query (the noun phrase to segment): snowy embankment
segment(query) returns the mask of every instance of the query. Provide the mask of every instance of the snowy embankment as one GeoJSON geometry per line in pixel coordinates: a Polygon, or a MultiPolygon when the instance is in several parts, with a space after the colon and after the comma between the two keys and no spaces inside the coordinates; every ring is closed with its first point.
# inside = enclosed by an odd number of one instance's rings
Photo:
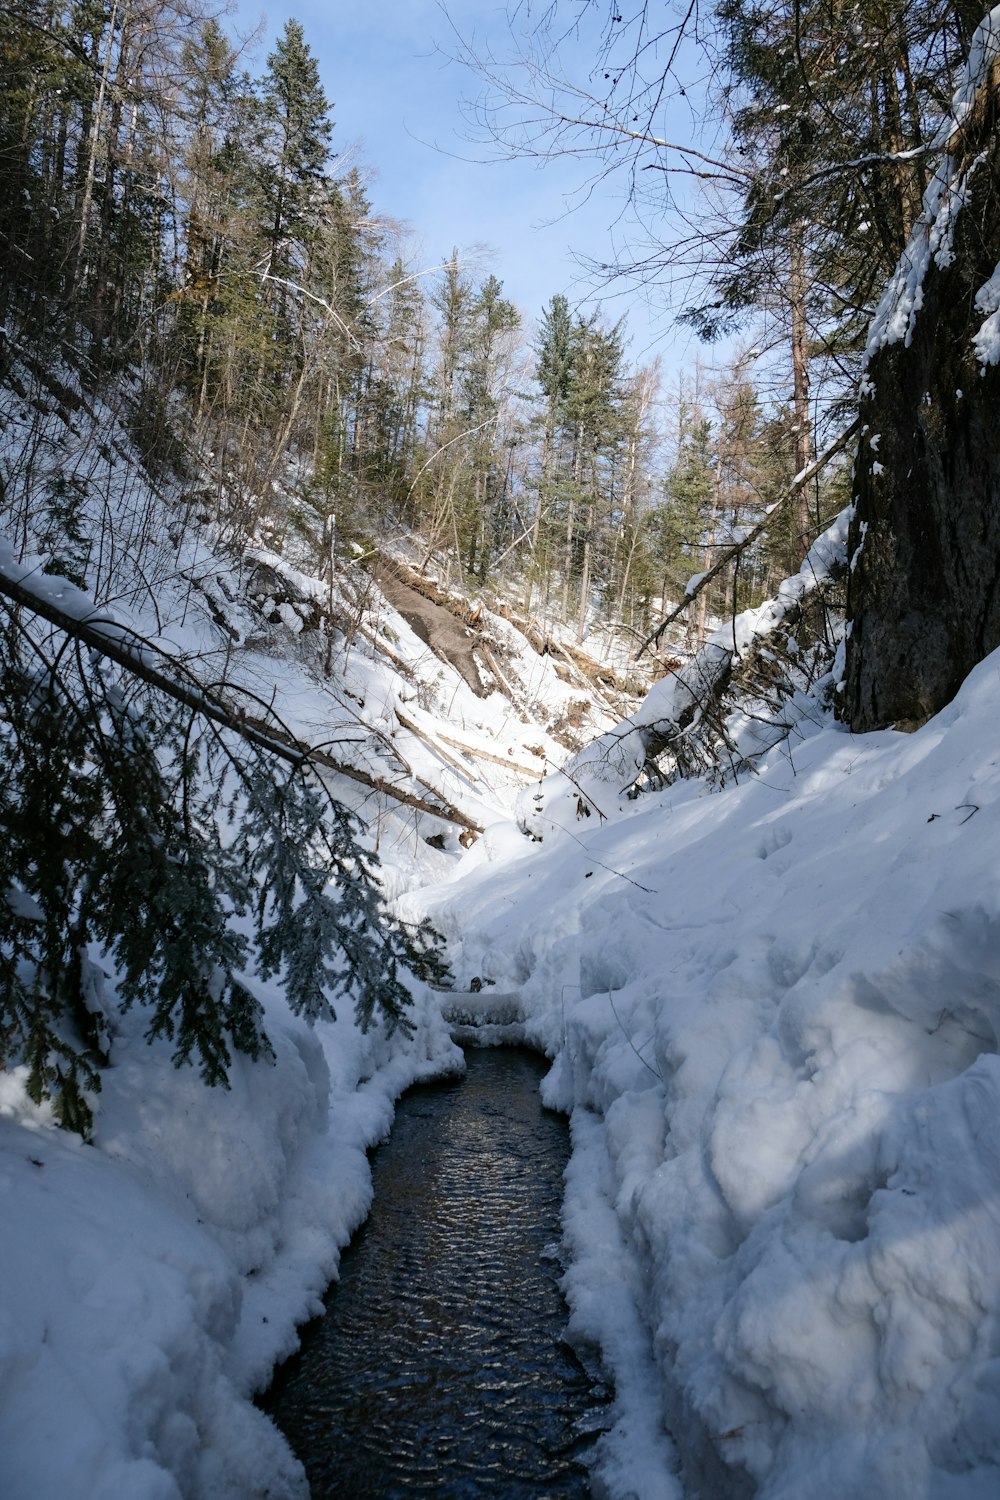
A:
{"type": "Polygon", "coordinates": [[[620,1425],[606,1440],[600,1468],[612,1492],[659,1500],[690,1491],[714,1499],[754,1493],[766,1500],[994,1497],[1000,1487],[1000,1152],[996,1124],[1000,1114],[1000,766],[995,733],[1000,656],[978,667],[955,702],[917,733],[858,736],[807,721],[742,784],[715,795],[689,781],[632,801],[603,798],[602,813],[568,825],[562,807],[536,844],[506,825],[490,829],[447,884],[422,894],[419,904],[449,936],[458,975],[482,974],[522,996],[530,1035],[555,1058],[544,1088],[549,1103],[573,1111],[574,1154],[567,1180],[568,1293],[576,1335],[600,1342],[618,1381],[620,1425]],[[671,1461],[663,1430],[677,1441],[671,1461]]]}
{"type": "MultiPolygon", "coordinates": [[[[117,1013],[114,974],[104,954],[93,952],[113,1033],[90,1145],[56,1128],[50,1110],[27,1099],[24,1067],[0,1072],[0,1497],[20,1500],[303,1500],[304,1473],[271,1423],[249,1399],[296,1344],[295,1325],[317,1312],[343,1245],[368,1212],[371,1190],[366,1149],[388,1134],[395,1099],[413,1081],[462,1067],[434,997],[415,982],[414,1037],[358,1032],[349,997],[334,997],[339,1020],[310,1027],[293,1017],[273,984],[256,979],[275,1065],[235,1055],[228,1090],[205,1087],[194,1070],[173,1067],[169,1042],[145,1043],[148,1013],[117,1013]]],[[[326,776],[331,793],[360,814],[390,894],[448,870],[461,848],[455,822],[392,800],[396,789],[444,808],[457,801],[471,824],[495,818],[513,802],[512,765],[566,753],[546,730],[576,713],[580,694],[502,620],[492,621],[490,643],[518,688],[518,707],[496,692],[481,700],[376,594],[368,601],[366,575],[344,568],[335,601],[337,626],[330,655],[315,604],[330,588],[259,548],[234,562],[168,509],[167,524],[151,526],[143,576],[103,577],[87,562],[88,583],[124,602],[96,609],[83,592],[0,543],[0,572],[68,621],[89,620],[95,644],[110,642],[158,671],[180,664],[188,683],[214,683],[219,701],[271,714],[298,741],[331,747],[348,772],[326,776]]],[[[55,473],[77,463],[127,534],[162,511],[128,463],[49,416],[55,473]]],[[[4,440],[14,446],[33,414],[8,393],[4,440]]],[[[577,714],[589,735],[611,720],[589,711],[577,714]]],[[[112,432],[119,418],[97,402],[95,422],[112,432]]]]}
{"type": "Polygon", "coordinates": [[[272,1010],[266,1024],[278,1058],[272,1068],[236,1058],[230,1092],[206,1088],[192,1070],[174,1070],[168,1045],[146,1046],[140,1020],[119,1037],[100,1103],[95,1148],[60,1130],[25,1100],[18,1073],[0,1075],[0,1173],[6,1205],[0,1248],[0,1473],[5,1500],[57,1496],[85,1500],[169,1500],[195,1496],[234,1500],[306,1496],[302,1471],[269,1421],[247,1400],[275,1362],[295,1347],[294,1324],[315,1313],[342,1246],[369,1210],[371,1188],[366,1148],[386,1135],[397,1094],[413,1080],[457,1065],[437,1007],[424,1001],[414,1044],[362,1038],[351,1022],[316,1029],[272,1010]]]}

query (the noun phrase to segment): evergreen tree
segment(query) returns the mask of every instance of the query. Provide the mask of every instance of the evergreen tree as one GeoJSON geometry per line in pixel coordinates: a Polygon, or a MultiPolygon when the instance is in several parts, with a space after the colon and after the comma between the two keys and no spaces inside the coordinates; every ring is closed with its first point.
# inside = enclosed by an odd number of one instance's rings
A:
{"type": "Polygon", "coordinates": [[[222,363],[227,342],[225,323],[232,312],[234,281],[241,269],[235,255],[240,209],[246,202],[250,166],[240,141],[240,129],[246,118],[250,88],[236,73],[236,54],[216,20],[208,20],[182,50],[183,81],[177,124],[176,214],[180,227],[181,264],[175,268],[177,312],[173,332],[174,369],[192,397],[196,430],[223,382],[222,363]]]}
{"type": "Polygon", "coordinates": [[[290,18],[267,61],[267,71],[260,85],[259,138],[260,163],[258,183],[261,205],[261,225],[267,256],[267,274],[276,278],[292,277],[301,267],[303,256],[318,234],[332,131],[329,105],[319,77],[318,64],[306,42],[301,24],[290,18]]]}
{"type": "Polygon", "coordinates": [[[461,409],[461,391],[471,340],[471,312],[474,294],[473,282],[462,269],[457,248],[453,250],[430,294],[430,303],[437,315],[435,358],[427,426],[428,457],[423,466],[421,518],[424,522],[429,552],[443,543],[461,557],[457,508],[465,472],[467,424],[461,409]]]}
{"type": "MultiPolygon", "coordinates": [[[[845,374],[853,374],[872,311],[917,217],[925,184],[924,147],[948,98],[965,23],[952,7],[813,0],[792,6],[747,0],[723,0],[719,7],[723,101],[732,129],[732,149],[746,183],[726,238],[726,253],[715,261],[708,298],[681,314],[706,338],[731,330],[748,314],[763,314],[784,329],[792,371],[796,473],[810,465],[816,416],[812,387],[817,360],[837,396],[845,374]]],[[[799,556],[811,542],[810,498],[804,490],[798,500],[799,556]]]]}
{"type": "Polygon", "coordinates": [[[658,461],[659,434],[655,416],[659,398],[660,370],[658,361],[637,371],[625,381],[621,416],[622,438],[613,520],[611,553],[604,582],[604,608],[606,616],[646,635],[655,582],[645,523],[651,507],[658,461]]]}
{"type": "Polygon", "coordinates": [[[380,456],[379,471],[383,483],[387,482],[399,513],[405,521],[412,521],[410,480],[415,467],[418,439],[418,417],[427,395],[427,375],[425,367],[426,311],[420,284],[397,255],[386,274],[386,285],[378,295],[384,318],[380,334],[378,392],[374,405],[375,447],[380,456]]]}
{"type": "Polygon", "coordinates": [[[564,415],[570,439],[569,450],[570,469],[562,488],[565,511],[565,541],[563,589],[563,615],[568,621],[570,596],[575,584],[578,595],[577,625],[579,638],[583,640],[595,566],[601,570],[616,517],[618,462],[624,433],[623,326],[620,322],[607,330],[593,318],[578,320],[575,335],[575,351],[564,415]]]}
{"type": "Polygon", "coordinates": [[[344,179],[330,183],[323,220],[307,273],[318,300],[311,311],[304,307],[302,316],[312,324],[315,401],[314,430],[317,486],[326,512],[337,512],[344,535],[363,530],[367,512],[382,500],[377,488],[384,477],[384,455],[380,452],[377,416],[379,377],[377,368],[379,335],[376,302],[383,244],[383,227],[374,215],[360,173],[353,167],[344,179]]]}
{"type": "Polygon", "coordinates": [[[530,548],[531,558],[527,579],[524,607],[530,612],[535,582],[549,578],[555,546],[555,513],[559,504],[560,481],[565,469],[565,450],[568,439],[567,407],[578,348],[578,327],[572,316],[567,297],[557,293],[543,312],[536,344],[534,377],[542,397],[541,450],[538,462],[530,548]]]}
{"type": "Polygon", "coordinates": [[[271,1054],[250,975],[251,948],[233,920],[251,916],[261,975],[278,975],[292,1010],[312,1020],[332,1016],[339,996],[352,998],[360,1025],[408,1028],[406,972],[437,980],[445,975],[435,935],[425,926],[411,933],[388,914],[378,882],[378,860],[361,844],[359,825],[299,763],[281,774],[267,754],[177,705],[159,690],[139,686],[7,610],[0,647],[7,693],[0,775],[0,1036],[6,1057],[25,1061],[32,1098],[53,1097],[62,1123],[85,1132],[115,1032],[117,1011],[138,1004],[149,1010],[148,1039],[166,1038],[177,1066],[196,1061],[205,1083],[225,1085],[234,1048],[257,1058],[271,1054]],[[95,944],[114,961],[118,1004],[105,995],[88,951],[95,944]]]}
{"type": "Polygon", "coordinates": [[[485,581],[494,547],[502,544],[506,535],[504,510],[507,500],[507,481],[501,424],[506,398],[514,336],[520,328],[520,315],[512,302],[502,296],[502,283],[492,274],[482,283],[471,303],[468,357],[462,383],[462,414],[469,433],[468,460],[470,471],[460,529],[465,544],[467,572],[485,581]]]}
{"type": "MultiPolygon", "coordinates": [[[[664,609],[683,598],[688,579],[700,568],[705,542],[710,537],[716,496],[715,472],[716,464],[711,423],[698,404],[681,394],[677,412],[678,431],[675,458],[665,478],[661,502],[648,516],[651,545],[661,578],[661,604],[664,609]]],[[[692,619],[689,623],[689,633],[693,638],[698,628],[692,619]]]]}

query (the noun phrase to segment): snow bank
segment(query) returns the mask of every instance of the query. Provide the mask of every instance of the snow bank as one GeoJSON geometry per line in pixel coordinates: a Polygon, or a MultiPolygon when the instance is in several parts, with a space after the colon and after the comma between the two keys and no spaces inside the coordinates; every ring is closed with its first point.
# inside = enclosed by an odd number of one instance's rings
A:
{"type": "Polygon", "coordinates": [[[0,1189],[4,1198],[0,1283],[8,1291],[0,1312],[0,1491],[6,1500],[254,1500],[299,1500],[309,1494],[301,1468],[272,1424],[247,1400],[276,1361],[296,1347],[295,1324],[316,1313],[347,1239],[368,1211],[371,1190],[366,1148],[387,1134],[396,1096],[415,1079],[461,1066],[435,1006],[426,994],[417,1009],[418,1031],[412,1044],[361,1036],[348,1020],[311,1031],[274,1007],[266,1023],[278,1057],[273,1067],[235,1058],[230,1091],[205,1088],[192,1070],[174,1071],[167,1047],[147,1048],[138,1022],[117,1045],[117,1064],[106,1076],[93,1147],[55,1128],[47,1110],[34,1108],[23,1094],[23,1070],[0,1075],[0,1189]]]}
{"type": "MultiPolygon", "coordinates": [[[[248,1399],[296,1344],[295,1325],[315,1313],[347,1239],[368,1211],[371,1190],[366,1150],[389,1131],[395,1098],[414,1081],[462,1067],[435,1000],[418,987],[413,1038],[359,1035],[348,1013],[311,1031],[258,980],[275,1066],[234,1057],[229,1091],[205,1088],[194,1072],[171,1065],[169,1045],[146,1046],[142,1012],[116,1019],[111,1061],[97,1105],[93,1146],[67,1136],[25,1097],[24,1070],[0,1071],[0,1492],[2,1500],[283,1500],[306,1495],[303,1473],[276,1430],[248,1399]]],[[[482,700],[420,641],[387,602],[371,614],[351,579],[335,578],[332,638],[316,606],[330,604],[330,587],[302,571],[309,559],[252,546],[236,561],[197,519],[197,490],[165,500],[143,482],[112,387],[105,400],[89,397],[78,428],[7,390],[0,391],[0,457],[8,458],[7,514],[32,518],[29,536],[0,537],[0,576],[156,669],[170,656],[196,679],[225,687],[253,715],[273,711],[295,737],[330,748],[342,762],[393,785],[455,801],[474,824],[507,814],[524,764],[560,757],[567,726],[586,736],[613,721],[613,714],[587,705],[511,624],[484,611],[483,635],[515,692],[482,700]],[[59,532],[47,512],[69,484],[83,542],[70,562],[85,588],[45,569],[59,532]],[[140,547],[109,545],[112,537],[144,538],[140,547]]],[[[454,866],[461,853],[456,827],[330,772],[331,793],[358,812],[381,856],[386,896],[454,866]]]]}
{"type": "Polygon", "coordinates": [[[574,1161],[567,1176],[568,1295],[577,1334],[600,1341],[617,1380],[621,1425],[605,1442],[598,1472],[611,1495],[664,1496],[665,1432],[677,1441],[677,1474],[712,1500],[753,1493],[765,1500],[893,1499],[982,1500],[1000,1491],[1000,1156],[995,1122],[1000,1118],[1000,772],[995,733],[1000,654],[975,670],[955,702],[912,737],[887,731],[858,739],[829,724],[775,749],[750,781],[715,795],[689,781],[632,802],[609,799],[604,820],[581,819],[567,837],[513,849],[497,829],[489,848],[421,902],[452,939],[457,973],[472,969],[521,994],[529,1033],[554,1059],[545,1087],[548,1103],[573,1111],[574,1161]]]}

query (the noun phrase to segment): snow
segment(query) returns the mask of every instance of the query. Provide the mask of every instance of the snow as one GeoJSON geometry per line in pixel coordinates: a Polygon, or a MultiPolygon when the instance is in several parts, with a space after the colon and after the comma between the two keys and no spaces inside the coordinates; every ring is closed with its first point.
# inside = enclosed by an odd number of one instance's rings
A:
{"type": "MultiPolygon", "coordinates": [[[[982,19],[972,40],[969,57],[954,96],[950,113],[943,121],[929,149],[942,159],[925,193],[921,213],[880,302],[869,331],[864,360],[865,368],[879,348],[899,342],[909,347],[923,303],[923,283],[932,260],[943,270],[954,260],[953,239],[956,222],[970,194],[973,179],[986,158],[983,153],[963,165],[961,126],[972,110],[974,99],[1000,52],[1000,6],[995,7],[982,19]]],[[[995,315],[995,305],[981,306],[977,297],[977,309],[991,314],[973,340],[976,356],[984,366],[1000,359],[1000,333],[995,315]]],[[[979,297],[991,298],[992,279],[980,290],[979,297]]]]}
{"type": "Polygon", "coordinates": [[[775,598],[737,615],[713,633],[689,661],[657,682],[634,712],[577,752],[563,765],[533,786],[521,790],[517,800],[517,819],[524,832],[538,840],[558,832],[571,833],[592,816],[604,821],[641,774],[652,743],[668,736],[696,712],[704,696],[752,644],[759,642],[781,625],[805,597],[830,577],[831,570],[845,559],[850,511],[846,508],[814,542],[796,575],[783,581],[775,598]]]}
{"type": "Polygon", "coordinates": [[[630,802],[606,796],[603,819],[578,820],[572,834],[509,850],[495,837],[496,858],[463,863],[446,882],[411,899],[450,935],[459,973],[470,963],[522,997],[528,1034],[553,1057],[543,1096],[572,1113],[574,1156],[567,1177],[568,1296],[574,1325],[597,1339],[618,1382],[619,1425],[604,1443],[598,1469],[610,1493],[744,1495],[743,1470],[760,1500],[828,1500],[829,1495],[984,1500],[1000,1489],[1000,1288],[995,1269],[1000,1222],[1000,878],[996,868],[1000,780],[994,733],[1000,653],[977,667],[955,702],[917,733],[850,736],[835,724],[807,722],[743,784],[712,795],[688,781],[630,802]],[[677,1458],[665,1468],[664,1434],[675,1436],[677,1458]]]}
{"type": "Polygon", "coordinates": [[[983,323],[973,339],[973,346],[978,360],[983,367],[1000,363],[1000,266],[998,266],[984,285],[978,289],[974,302],[976,310],[986,315],[983,323]]]}
{"type": "MultiPolygon", "coordinates": [[[[57,1129],[50,1108],[28,1100],[24,1068],[0,1071],[0,1493],[4,1500],[255,1500],[304,1500],[305,1476],[278,1432],[249,1399],[297,1344],[296,1326],[317,1313],[346,1241],[368,1213],[372,1189],[366,1150],[388,1134],[397,1096],[413,1082],[463,1067],[435,995],[414,981],[414,1036],[361,1034],[342,1000],[336,1021],[309,1026],[292,1016],[275,990],[256,979],[275,1065],[234,1058],[229,1091],[205,1088],[194,1071],[173,1069],[169,1044],[146,1045],[140,1012],[119,1018],[89,1145],[57,1129]]],[[[196,681],[226,682],[229,698],[256,716],[271,710],[295,737],[332,748],[344,763],[455,802],[475,822],[512,814],[514,792],[526,773],[464,757],[455,740],[528,767],[566,754],[553,732],[581,696],[501,618],[483,614],[519,702],[477,698],[451,668],[431,655],[384,600],[369,641],[355,590],[372,587],[365,573],[338,574],[335,608],[352,625],[336,637],[332,677],[321,671],[322,644],[303,619],[311,600],[327,601],[329,587],[263,546],[234,561],[188,523],[154,528],[142,573],[115,573],[113,610],[46,567],[36,538],[0,539],[0,573],[72,619],[86,621],[157,668],[169,652],[196,681]],[[291,596],[284,606],[248,598],[244,579],[263,563],[291,596]],[[378,649],[379,635],[392,636],[398,671],[378,649]],[[395,710],[402,704],[424,735],[403,730],[395,710]]],[[[462,854],[455,827],[330,772],[330,790],[365,819],[390,895],[450,870],[462,854]],[[424,838],[445,830],[446,848],[431,849],[424,838]]],[[[96,532],[154,504],[125,453],[72,436],[54,414],[44,419],[54,474],[85,471],[94,484],[96,532]]],[[[15,456],[24,436],[16,402],[9,395],[0,445],[15,456]]],[[[613,721],[606,710],[578,710],[583,738],[613,721]]],[[[483,839],[472,857],[494,859],[504,844],[483,839]]],[[[95,399],[95,423],[112,431],[114,413],[95,399]]],[[[14,888],[7,897],[30,917],[31,903],[14,888]]],[[[110,1004],[115,975],[103,974],[110,1004]]]]}
{"type": "Polygon", "coordinates": [[[24,1097],[21,1073],[0,1074],[0,1171],[5,1227],[0,1242],[0,1281],[8,1292],[0,1313],[0,1488],[6,1500],[52,1495],[89,1500],[173,1500],[196,1495],[226,1500],[307,1496],[303,1473],[274,1428],[246,1399],[295,1346],[294,1324],[316,1313],[343,1244],[368,1211],[371,1190],[366,1148],[387,1134],[395,1096],[414,1079],[461,1066],[434,1003],[423,997],[417,1042],[404,1053],[344,1022],[310,1031],[299,1021],[268,1014],[268,1030],[279,1057],[272,1068],[236,1058],[230,1092],[204,1088],[193,1071],[175,1072],[166,1049],[148,1049],[139,1024],[120,1042],[102,1094],[93,1147],[55,1129],[48,1110],[38,1110],[24,1097]]]}
{"type": "MultiPolygon", "coordinates": [[[[590,707],[583,721],[589,744],[540,783],[474,753],[486,749],[518,765],[559,764],[566,753],[551,733],[579,694],[498,615],[489,625],[517,699],[479,698],[383,603],[375,629],[337,638],[335,676],[317,674],[309,629],[269,629],[243,594],[239,574],[192,535],[148,572],[157,586],[116,607],[115,626],[140,630],[216,680],[221,666],[304,739],[335,743],[345,762],[439,791],[486,829],[467,851],[451,826],[331,774],[331,786],[367,819],[389,890],[403,916],[429,915],[448,937],[461,1008],[487,1007],[551,1058],[543,1098],[572,1117],[564,1219],[569,1333],[587,1359],[597,1350],[615,1381],[614,1427],[600,1440],[593,1493],[611,1500],[757,1495],[760,1500],[992,1500],[1000,1488],[1000,1145],[1000,872],[997,867],[1000,767],[995,732],[1000,653],[980,664],[951,705],[915,734],[848,735],[815,703],[795,706],[793,732],[724,792],[690,780],[628,800],[650,733],[693,707],[699,681],[773,629],[846,552],[846,514],[819,541],[774,603],[727,623],[696,658],[622,718],[590,707]],[[377,649],[390,630],[398,670],[377,649]]],[[[6,1500],[302,1500],[305,1478],[278,1433],[249,1400],[313,1312],[371,1198],[366,1149],[390,1129],[395,1098],[411,1081],[461,1067],[436,995],[416,986],[414,1038],[360,1035],[347,1012],[311,1030],[261,985],[275,1066],[236,1058],[230,1091],[210,1090],[142,1040],[142,1016],[125,1017],[98,1102],[93,1145],[80,1143],[25,1097],[23,1069],[0,1072],[0,1492],[6,1500]]],[[[94,612],[89,596],[5,551],[0,567],[84,620],[94,612]]],[[[278,555],[259,553],[298,600],[324,599],[326,587],[278,555]]]]}

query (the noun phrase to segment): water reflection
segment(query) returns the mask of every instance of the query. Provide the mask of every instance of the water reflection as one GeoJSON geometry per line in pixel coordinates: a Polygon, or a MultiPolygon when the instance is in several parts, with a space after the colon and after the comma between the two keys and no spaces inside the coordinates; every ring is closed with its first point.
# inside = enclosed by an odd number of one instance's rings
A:
{"type": "Polygon", "coordinates": [[[304,1331],[302,1352],[282,1369],[263,1403],[308,1469],[313,1500],[413,1497],[573,1500],[589,1495],[584,1460],[601,1422],[605,1391],[590,1380],[560,1338],[566,1322],[555,1249],[568,1141],[566,1121],[542,1109],[537,1092],[543,1065],[531,1052],[470,1050],[468,1077],[414,1090],[401,1101],[391,1140],[374,1158],[375,1202],[372,1215],[343,1257],[340,1284],[329,1295],[327,1313],[304,1331]]]}

